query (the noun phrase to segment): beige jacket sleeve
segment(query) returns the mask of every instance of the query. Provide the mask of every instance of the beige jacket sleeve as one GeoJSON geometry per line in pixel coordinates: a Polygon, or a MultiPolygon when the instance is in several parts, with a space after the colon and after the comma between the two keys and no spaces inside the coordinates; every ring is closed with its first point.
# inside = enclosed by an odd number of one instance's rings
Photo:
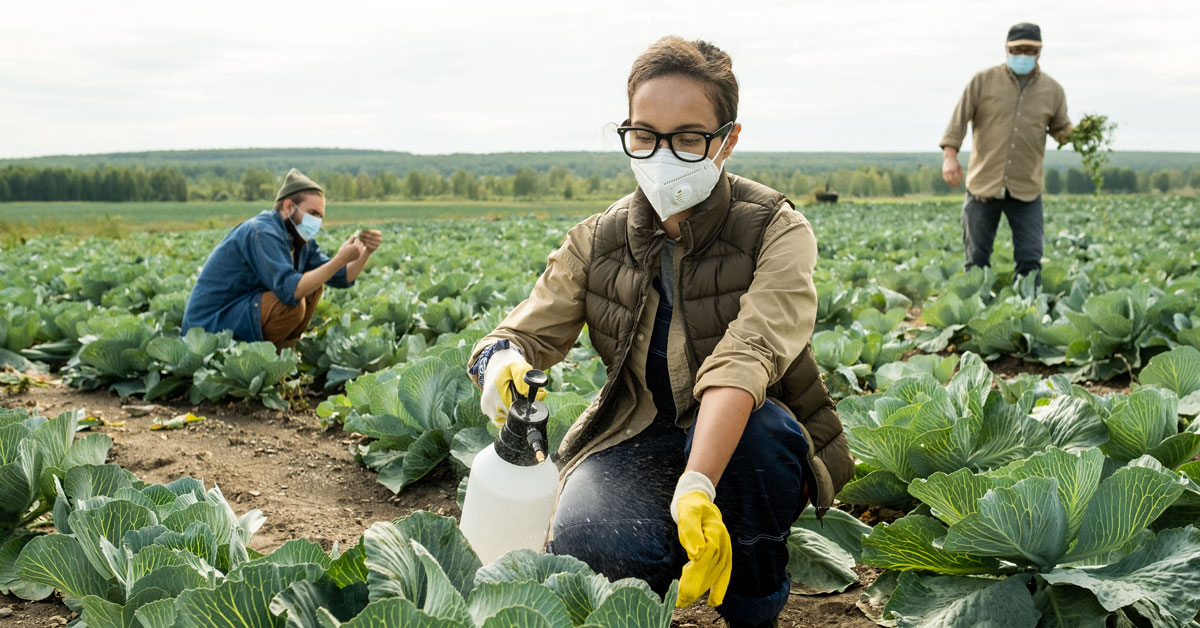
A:
{"type": "Polygon", "coordinates": [[[1048,133],[1061,145],[1065,143],[1073,128],[1073,126],[1068,116],[1065,92],[1059,86],[1053,113],[1048,126],[1048,133]]]}
{"type": "Polygon", "coordinates": [[[491,334],[485,337],[474,347],[468,368],[475,363],[480,353],[498,340],[507,339],[521,351],[525,358],[534,368],[545,370],[562,360],[578,338],[584,323],[587,271],[591,255],[592,235],[598,214],[573,227],[568,233],[564,243],[548,257],[546,268],[536,282],[531,294],[510,313],[491,334]]]}
{"type": "Polygon", "coordinates": [[[815,326],[817,298],[813,277],[817,256],[816,240],[810,224],[804,216],[788,207],[778,213],[767,228],[752,282],[747,292],[741,297],[739,314],[726,330],[725,335],[699,369],[693,395],[699,400],[706,389],[713,387],[736,387],[747,391],[754,397],[756,409],[763,404],[768,386],[778,380],[809,343],[815,326]]]}
{"type": "Polygon", "coordinates": [[[938,148],[953,147],[956,151],[960,149],[968,129],[968,125],[974,118],[979,99],[982,83],[981,74],[976,74],[967,85],[956,106],[938,148]]]}

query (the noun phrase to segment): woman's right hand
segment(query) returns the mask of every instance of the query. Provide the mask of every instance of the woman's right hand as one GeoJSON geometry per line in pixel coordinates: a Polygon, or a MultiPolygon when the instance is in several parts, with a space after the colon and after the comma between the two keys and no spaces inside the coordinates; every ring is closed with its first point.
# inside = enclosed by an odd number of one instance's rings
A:
{"type": "MultiPolygon", "coordinates": [[[[513,389],[520,395],[529,395],[529,384],[524,381],[525,374],[533,368],[525,361],[519,352],[513,349],[504,349],[493,354],[488,362],[485,374],[481,399],[481,410],[498,428],[503,426],[507,419],[509,409],[514,401],[513,389]]],[[[546,392],[544,388],[538,390],[536,400],[545,399],[546,392]]]]}

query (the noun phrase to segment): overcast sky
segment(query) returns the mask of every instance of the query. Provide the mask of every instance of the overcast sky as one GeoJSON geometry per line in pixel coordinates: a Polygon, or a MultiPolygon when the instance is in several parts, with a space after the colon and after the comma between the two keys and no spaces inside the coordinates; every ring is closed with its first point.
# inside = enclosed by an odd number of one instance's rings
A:
{"type": "Polygon", "coordinates": [[[973,72],[1004,61],[1003,40],[1009,25],[1024,20],[1041,24],[1045,41],[1042,68],[1065,87],[1072,120],[1082,113],[1101,112],[1118,122],[1116,149],[1200,151],[1200,3],[1195,0],[1136,2],[1126,0],[973,2],[929,0],[850,0],[811,2],[634,0],[626,2],[551,1],[293,2],[164,1],[6,2],[0,14],[0,157],[166,149],[308,146],[385,149],[424,153],[615,149],[605,125],[625,118],[624,85],[631,63],[648,45],[666,33],[711,40],[731,54],[741,86],[742,151],[933,151],[957,99],[973,72]]]}

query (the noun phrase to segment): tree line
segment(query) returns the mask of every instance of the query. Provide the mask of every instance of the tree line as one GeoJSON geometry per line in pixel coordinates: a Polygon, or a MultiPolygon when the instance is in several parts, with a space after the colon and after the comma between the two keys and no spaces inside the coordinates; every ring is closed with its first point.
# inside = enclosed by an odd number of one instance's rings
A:
{"type": "MultiPolygon", "coordinates": [[[[410,171],[435,172],[448,178],[461,169],[482,176],[512,177],[520,167],[543,173],[558,165],[585,179],[596,173],[602,178],[612,178],[629,171],[629,161],[614,138],[606,151],[517,152],[476,154],[464,153],[426,155],[397,151],[297,147],[152,151],[82,155],[64,155],[0,160],[0,166],[17,165],[87,169],[103,166],[137,168],[178,167],[189,181],[199,181],[207,177],[240,178],[247,168],[256,167],[280,174],[295,166],[305,172],[327,170],[356,176],[361,171],[372,177],[388,171],[402,178],[410,171]]],[[[942,161],[941,149],[935,149],[921,152],[776,152],[738,151],[734,164],[745,171],[818,174],[826,175],[841,170],[853,171],[861,167],[871,167],[882,170],[912,172],[920,166],[939,169],[942,161]]],[[[1200,152],[1159,152],[1118,150],[1110,154],[1109,166],[1131,169],[1140,173],[1174,169],[1185,171],[1200,170],[1200,152]]],[[[1082,167],[1079,155],[1069,150],[1046,150],[1045,167],[1063,170],[1082,167]]],[[[968,150],[959,155],[966,163],[968,150]]],[[[930,142],[932,148],[936,143],[936,135],[930,142]]]]}
{"type": "Polygon", "coordinates": [[[15,201],[89,201],[112,202],[147,201],[187,201],[189,194],[189,183],[178,167],[164,167],[151,169],[107,166],[88,169],[79,169],[68,167],[45,167],[11,165],[0,167],[0,202],[15,201]]]}
{"type": "MultiPolygon", "coordinates": [[[[1137,172],[1128,168],[1106,168],[1101,171],[1103,179],[1102,191],[1115,194],[1160,192],[1165,193],[1176,190],[1189,189],[1193,192],[1200,192],[1200,168],[1187,171],[1176,169],[1166,169],[1150,172],[1137,172]]],[[[1063,173],[1056,169],[1047,169],[1045,176],[1045,188],[1047,194],[1092,194],[1095,190],[1095,185],[1092,179],[1080,170],[1072,168],[1063,173]]]]}
{"type": "MultiPolygon", "coordinates": [[[[0,201],[237,201],[259,202],[272,200],[280,183],[279,175],[265,168],[253,167],[219,176],[211,172],[191,179],[175,166],[152,168],[100,166],[88,169],[12,165],[0,167],[0,201]]],[[[384,171],[370,176],[364,169],[355,174],[329,169],[317,169],[307,173],[324,186],[330,198],[340,201],[395,200],[458,200],[481,201],[536,200],[613,200],[627,193],[637,185],[628,170],[608,176],[595,172],[581,177],[565,166],[552,166],[546,169],[516,168],[512,175],[480,174],[463,168],[446,175],[436,170],[411,170],[402,174],[384,171]]],[[[738,168],[731,162],[731,170],[779,190],[795,200],[804,200],[826,187],[850,198],[895,197],[910,195],[942,195],[956,193],[942,179],[940,169],[921,164],[910,168],[857,167],[826,172],[784,171],[773,169],[738,168]]],[[[1142,172],[1115,167],[1104,169],[1103,191],[1115,194],[1200,190],[1200,169],[1170,169],[1142,172]]],[[[1047,168],[1045,175],[1046,194],[1091,194],[1094,190],[1094,181],[1078,168],[1047,168]]]]}

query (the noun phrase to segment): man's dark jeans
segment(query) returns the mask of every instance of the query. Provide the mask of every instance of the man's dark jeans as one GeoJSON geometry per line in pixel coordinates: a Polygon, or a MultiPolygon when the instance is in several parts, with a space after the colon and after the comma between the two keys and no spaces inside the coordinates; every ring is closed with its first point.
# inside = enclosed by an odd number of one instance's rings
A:
{"type": "Polygon", "coordinates": [[[1005,215],[1013,234],[1015,275],[1019,276],[1035,271],[1040,281],[1043,246],[1043,208],[1041,196],[1028,202],[1012,198],[1007,192],[1004,199],[980,199],[968,192],[963,207],[961,220],[966,261],[965,268],[989,266],[995,238],[1001,215],[1005,215]]]}
{"type": "MultiPolygon", "coordinates": [[[[678,476],[682,475],[691,446],[692,430],[685,431],[660,417],[650,428],[620,444],[587,457],[568,477],[558,502],[550,552],[577,557],[612,580],[633,576],[645,580],[661,595],[679,575],[686,561],[669,508],[678,476]]],[[[733,547],[732,578],[719,613],[728,619],[755,626],[779,615],[786,603],[790,590],[787,540],[790,528],[806,504],[804,486],[807,445],[798,423],[788,412],[769,401],[750,415],[747,427],[719,483],[715,502],[729,531],[733,547]]]]}

